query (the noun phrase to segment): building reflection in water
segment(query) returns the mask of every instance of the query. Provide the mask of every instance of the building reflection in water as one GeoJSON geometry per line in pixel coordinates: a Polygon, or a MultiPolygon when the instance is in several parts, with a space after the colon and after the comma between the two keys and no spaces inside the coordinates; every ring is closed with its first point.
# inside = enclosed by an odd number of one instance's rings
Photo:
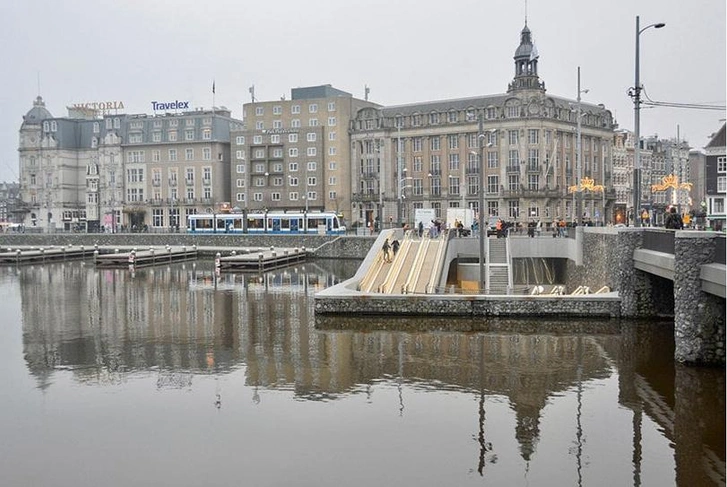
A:
{"type": "Polygon", "coordinates": [[[506,398],[516,417],[514,434],[523,460],[529,462],[537,451],[544,408],[553,397],[576,390],[578,404],[573,416],[577,435],[570,453],[576,458],[579,485],[581,480],[583,446],[589,433],[581,425],[583,384],[618,375],[619,403],[633,414],[632,464],[634,485],[640,485],[641,457],[641,426],[644,414],[660,425],[676,447],[677,473],[696,480],[724,478],[724,408],[724,373],[702,373],[672,364],[673,341],[664,338],[667,334],[650,334],[650,325],[604,321],[586,322],[479,320],[457,318],[315,317],[312,294],[354,274],[356,264],[313,263],[262,274],[227,274],[217,277],[210,266],[189,263],[135,270],[100,270],[78,262],[14,269],[21,282],[24,350],[27,366],[41,389],[49,387],[56,369],[70,370],[77,381],[90,384],[124,382],[131,374],[158,374],[157,388],[192,388],[195,374],[223,374],[243,368],[247,386],[253,391],[252,400],[259,403],[261,389],[289,389],[298,399],[332,401],[352,394],[365,394],[376,381],[394,380],[399,390],[399,415],[406,411],[402,387],[424,390],[456,390],[476,394],[478,401],[474,434],[479,450],[477,471],[484,476],[488,464],[497,462],[498,447],[487,438],[488,398],[506,398]],[[708,408],[699,407],[709,397],[708,408]]]}

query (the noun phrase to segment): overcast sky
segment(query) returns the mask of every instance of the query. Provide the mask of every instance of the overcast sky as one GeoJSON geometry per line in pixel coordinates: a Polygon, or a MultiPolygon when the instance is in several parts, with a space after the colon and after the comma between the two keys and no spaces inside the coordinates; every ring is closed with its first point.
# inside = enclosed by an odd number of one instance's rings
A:
{"type": "MultiPolygon", "coordinates": [[[[63,0],[4,0],[0,12],[0,51],[4,69],[0,81],[0,181],[18,179],[18,130],[35,97],[40,93],[54,117],[67,116],[66,106],[81,102],[123,101],[127,113],[152,113],[151,101],[189,100],[192,107],[212,107],[212,82],[216,85],[215,105],[231,108],[234,117],[242,118],[242,104],[251,100],[248,89],[254,83],[257,100],[289,99],[291,87],[330,84],[363,99],[365,85],[370,86],[370,100],[385,105],[503,93],[514,74],[513,58],[526,15],[525,0],[288,0],[266,1],[234,0],[63,0]]],[[[527,21],[539,54],[539,74],[549,94],[573,98],[577,95],[577,69],[580,65],[584,102],[605,104],[622,128],[633,130],[633,105],[626,92],[634,83],[635,17],[640,14],[642,27],[661,21],[667,24],[663,29],[650,29],[641,34],[641,80],[650,99],[658,101],[724,105],[726,96],[725,0],[528,0],[527,21]]],[[[655,108],[642,110],[642,135],[676,138],[677,130],[693,147],[702,148],[723,122],[725,111],[655,108]]]]}

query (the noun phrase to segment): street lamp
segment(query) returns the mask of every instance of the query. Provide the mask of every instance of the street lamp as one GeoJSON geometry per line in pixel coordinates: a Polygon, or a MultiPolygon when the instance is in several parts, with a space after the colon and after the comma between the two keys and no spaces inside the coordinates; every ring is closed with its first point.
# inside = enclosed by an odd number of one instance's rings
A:
{"type": "Polygon", "coordinates": [[[576,150],[577,162],[576,160],[577,173],[576,177],[578,188],[576,195],[576,214],[577,212],[576,221],[578,226],[582,226],[583,202],[583,192],[581,187],[582,173],[582,138],[581,121],[582,117],[581,102],[581,93],[588,93],[588,89],[581,90],[580,75],[580,66],[578,66],[577,85],[578,90],[577,101],[577,145],[576,150]]]}
{"type": "MultiPolygon", "coordinates": [[[[398,209],[397,207],[398,215],[398,224],[400,228],[402,225],[402,208],[403,204],[402,201],[404,198],[403,191],[408,187],[412,186],[403,184],[408,180],[412,180],[414,178],[405,176],[398,180],[397,189],[397,195],[398,209]]],[[[401,173],[405,175],[406,173],[406,168],[403,168],[401,173]]]]}
{"type": "Polygon", "coordinates": [[[634,118],[635,122],[634,135],[634,160],[633,183],[634,187],[633,196],[633,206],[634,226],[637,227],[641,226],[640,216],[641,184],[640,138],[640,106],[641,102],[640,93],[642,88],[640,84],[640,60],[639,37],[642,32],[652,27],[657,29],[665,26],[665,23],[654,23],[640,29],[639,16],[636,16],[635,43],[635,81],[634,86],[629,91],[629,95],[633,98],[634,104],[634,118]]]}
{"type": "MultiPolygon", "coordinates": [[[[481,289],[484,284],[485,293],[489,293],[489,282],[485,278],[485,240],[487,237],[487,229],[485,223],[485,211],[490,211],[485,208],[485,203],[486,180],[484,158],[484,148],[492,146],[492,143],[485,144],[484,140],[486,136],[484,129],[484,121],[482,113],[478,114],[478,155],[479,163],[480,183],[478,204],[479,208],[478,220],[479,236],[479,254],[480,280],[478,288],[481,289]]],[[[493,129],[491,133],[497,132],[493,129]]]]}

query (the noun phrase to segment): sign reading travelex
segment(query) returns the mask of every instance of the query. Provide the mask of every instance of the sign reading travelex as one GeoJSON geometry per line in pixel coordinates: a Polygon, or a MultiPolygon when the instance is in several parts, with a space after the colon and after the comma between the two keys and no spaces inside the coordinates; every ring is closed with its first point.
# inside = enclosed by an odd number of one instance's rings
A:
{"type": "Polygon", "coordinates": [[[172,102],[162,102],[152,101],[151,103],[154,111],[173,110],[185,109],[189,109],[189,101],[182,101],[176,100],[172,102]]]}

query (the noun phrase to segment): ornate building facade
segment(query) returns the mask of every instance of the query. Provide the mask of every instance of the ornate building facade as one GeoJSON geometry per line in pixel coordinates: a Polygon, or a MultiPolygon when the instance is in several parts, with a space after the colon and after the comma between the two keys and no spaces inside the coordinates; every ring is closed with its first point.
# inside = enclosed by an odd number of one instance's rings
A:
{"type": "Polygon", "coordinates": [[[519,45],[514,56],[515,75],[506,93],[378,108],[362,108],[351,122],[351,162],[352,218],[354,223],[385,222],[413,222],[414,210],[421,208],[434,208],[438,218],[443,218],[446,208],[466,207],[479,211],[479,192],[483,189],[486,215],[514,222],[537,220],[548,222],[558,218],[576,220],[576,192],[568,191],[575,186],[583,196],[583,218],[599,222],[611,222],[616,195],[613,188],[612,143],[615,125],[611,112],[604,107],[548,94],[538,75],[538,57],[527,24],[521,32],[519,45]],[[588,191],[592,186],[603,186],[605,191],[588,191]],[[485,188],[481,188],[482,169],[484,173],[485,188]],[[483,122],[483,131],[478,130],[480,118],[483,122]],[[589,177],[591,186],[582,183],[589,177]],[[486,147],[479,147],[480,138],[486,147]]]}
{"type": "Polygon", "coordinates": [[[27,228],[39,227],[45,231],[100,231],[113,232],[122,230],[151,231],[166,231],[183,227],[189,214],[211,211],[229,201],[230,156],[229,139],[231,129],[242,125],[226,109],[202,110],[146,115],[113,114],[69,107],[69,116],[64,118],[53,117],[39,95],[32,108],[25,116],[20,131],[19,154],[20,182],[22,206],[17,210],[27,228]]]}

